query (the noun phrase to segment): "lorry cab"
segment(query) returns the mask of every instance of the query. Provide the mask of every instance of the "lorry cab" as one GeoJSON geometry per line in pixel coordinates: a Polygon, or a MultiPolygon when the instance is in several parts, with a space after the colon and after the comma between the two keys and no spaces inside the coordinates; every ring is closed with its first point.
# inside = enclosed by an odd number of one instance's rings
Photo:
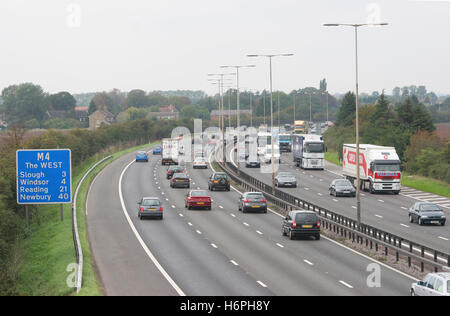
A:
{"type": "Polygon", "coordinates": [[[307,134],[305,135],[293,135],[293,142],[292,146],[293,156],[294,161],[297,167],[301,167],[303,169],[316,169],[323,170],[325,166],[324,161],[325,150],[325,146],[322,135],[317,135],[307,134]]]}

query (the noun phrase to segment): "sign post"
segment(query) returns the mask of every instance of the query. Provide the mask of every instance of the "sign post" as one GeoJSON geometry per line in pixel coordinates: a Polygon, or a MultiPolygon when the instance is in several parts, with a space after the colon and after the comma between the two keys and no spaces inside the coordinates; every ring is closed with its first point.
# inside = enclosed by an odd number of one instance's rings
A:
{"type": "MultiPolygon", "coordinates": [[[[62,204],[72,203],[72,183],[71,160],[71,149],[45,149],[29,150],[25,149],[16,151],[17,203],[21,205],[42,204],[59,204],[62,211],[62,204]]],[[[61,212],[61,220],[63,220],[63,216],[61,212]]]]}

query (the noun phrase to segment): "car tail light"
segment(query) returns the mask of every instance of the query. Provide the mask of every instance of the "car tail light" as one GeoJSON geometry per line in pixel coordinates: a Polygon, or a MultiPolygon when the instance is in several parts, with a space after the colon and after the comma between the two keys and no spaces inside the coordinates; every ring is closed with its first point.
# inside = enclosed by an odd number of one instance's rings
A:
{"type": "Polygon", "coordinates": [[[266,203],[266,200],[264,199],[261,200],[262,203],[266,203]]]}
{"type": "Polygon", "coordinates": [[[163,211],[163,207],[160,207],[160,211],[162,212],[163,211]]]}
{"type": "Polygon", "coordinates": [[[249,199],[246,199],[245,198],[244,203],[249,203],[250,202],[249,199]]]}
{"type": "Polygon", "coordinates": [[[297,223],[295,221],[292,223],[292,227],[295,228],[297,227],[297,223]]]}
{"type": "Polygon", "coordinates": [[[144,210],[143,206],[142,208],[141,206],[140,211],[143,212],[144,210]]]}
{"type": "Polygon", "coordinates": [[[319,220],[317,223],[317,227],[320,228],[321,227],[321,223],[319,220]]]}

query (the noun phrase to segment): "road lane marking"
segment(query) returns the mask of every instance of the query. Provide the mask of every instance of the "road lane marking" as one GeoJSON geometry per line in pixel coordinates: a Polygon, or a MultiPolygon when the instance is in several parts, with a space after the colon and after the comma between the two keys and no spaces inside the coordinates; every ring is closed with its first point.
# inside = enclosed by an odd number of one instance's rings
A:
{"type": "Polygon", "coordinates": [[[265,288],[267,288],[267,284],[266,286],[263,282],[260,281],[257,281],[258,284],[265,288]]]}
{"type": "Polygon", "coordinates": [[[233,213],[229,214],[233,217],[235,217],[237,216],[233,214],[233,213]]]}
{"type": "Polygon", "coordinates": [[[233,260],[230,260],[231,263],[236,266],[239,266],[239,264],[233,260]]]}
{"type": "Polygon", "coordinates": [[[384,203],[384,201],[380,199],[378,201],[382,203],[384,203]]]}
{"type": "Polygon", "coordinates": [[[284,246],[278,243],[276,243],[277,246],[281,248],[284,248],[284,246]]]}
{"type": "Polygon", "coordinates": [[[400,225],[406,228],[410,228],[410,226],[406,225],[401,223],[400,225]]]}
{"type": "Polygon", "coordinates": [[[374,214],[375,216],[382,219],[383,217],[383,216],[376,214],[374,214]]]}
{"type": "Polygon", "coordinates": [[[245,222],[242,224],[248,227],[249,225],[249,224],[245,222]]]}
{"type": "Polygon", "coordinates": [[[339,282],[343,285],[351,289],[354,289],[352,288],[354,287],[349,284],[341,280],[339,282]]]}
{"type": "Polygon", "coordinates": [[[438,236],[438,238],[446,241],[448,241],[450,240],[444,237],[438,236]]]}
{"type": "Polygon", "coordinates": [[[336,199],[333,199],[334,202],[340,202],[336,199]]]}
{"type": "Polygon", "coordinates": [[[201,231],[197,230],[196,229],[197,234],[201,235],[203,233],[201,231]]]}
{"type": "Polygon", "coordinates": [[[305,259],[304,262],[311,266],[315,265],[311,262],[305,259]]]}
{"type": "Polygon", "coordinates": [[[323,196],[323,194],[321,193],[316,193],[320,196],[323,196]]]}
{"type": "Polygon", "coordinates": [[[263,235],[263,233],[257,230],[256,229],[256,233],[260,234],[258,235],[263,235]]]}
{"type": "Polygon", "coordinates": [[[223,209],[223,206],[219,205],[219,208],[223,209]]]}
{"type": "Polygon", "coordinates": [[[192,226],[194,225],[190,222],[188,222],[189,227],[190,226],[192,226]]]}
{"type": "Polygon", "coordinates": [[[179,214],[180,217],[184,217],[184,215],[180,213],[179,214]]]}
{"type": "Polygon", "coordinates": [[[135,235],[135,236],[147,255],[160,272],[169,283],[180,296],[186,296],[184,292],[181,289],[174,281],[157,260],[151,252],[141,237],[133,223],[129,215],[123,198],[122,187],[122,183],[123,177],[126,171],[134,162],[134,160],[126,166],[123,170],[120,176],[118,184],[119,196],[123,212],[127,220],[130,227],[135,235]]]}
{"type": "Polygon", "coordinates": [[[219,247],[213,243],[211,243],[211,246],[216,249],[219,247]]]}

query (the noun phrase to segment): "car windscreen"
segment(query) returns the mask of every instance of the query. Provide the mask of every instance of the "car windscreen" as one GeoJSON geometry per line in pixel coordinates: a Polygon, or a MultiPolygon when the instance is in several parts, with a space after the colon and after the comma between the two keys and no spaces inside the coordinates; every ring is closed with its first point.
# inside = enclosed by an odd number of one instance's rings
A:
{"type": "Polygon", "coordinates": [[[314,222],[317,220],[317,216],[315,214],[311,213],[298,213],[297,215],[296,213],[295,221],[298,222],[314,222]]]}
{"type": "Polygon", "coordinates": [[[280,141],[287,141],[291,140],[291,137],[288,135],[280,135],[279,138],[280,141]]]}
{"type": "Polygon", "coordinates": [[[351,186],[351,183],[347,180],[339,180],[335,182],[336,186],[351,186]]]}
{"type": "Polygon", "coordinates": [[[439,211],[440,211],[440,208],[437,206],[433,204],[423,204],[421,205],[420,206],[420,210],[424,212],[439,211]]]}
{"type": "Polygon", "coordinates": [[[191,191],[191,196],[194,197],[206,197],[209,195],[205,192],[207,191],[193,191],[192,193],[191,191]]]}
{"type": "Polygon", "coordinates": [[[160,205],[160,201],[155,199],[150,199],[146,200],[143,200],[142,205],[145,206],[158,206],[160,205]]]}
{"type": "Polygon", "coordinates": [[[288,173],[281,173],[277,176],[280,178],[293,178],[294,176],[292,174],[288,173]]]}

